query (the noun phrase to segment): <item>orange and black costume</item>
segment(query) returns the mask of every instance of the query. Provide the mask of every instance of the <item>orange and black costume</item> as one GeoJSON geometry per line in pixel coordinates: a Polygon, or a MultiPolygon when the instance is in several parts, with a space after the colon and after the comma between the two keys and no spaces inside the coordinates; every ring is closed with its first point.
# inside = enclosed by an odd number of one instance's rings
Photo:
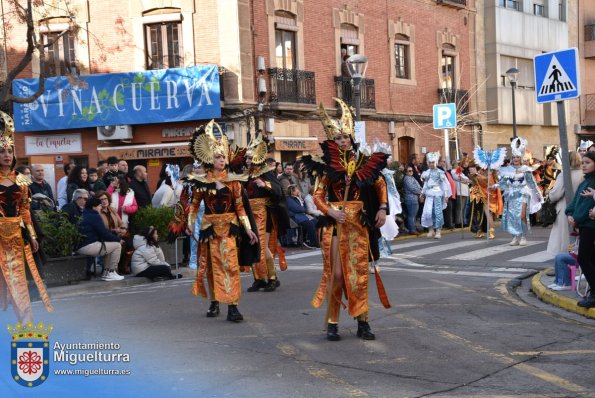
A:
{"type": "MultiPolygon", "coordinates": [[[[492,170],[489,177],[482,175],[480,170],[477,175],[471,176],[470,194],[471,214],[469,227],[471,232],[476,233],[476,237],[481,238],[483,234],[488,232],[488,221],[486,208],[488,205],[488,185],[492,187],[497,184],[498,180],[496,171],[492,170]]],[[[489,213],[491,218],[491,222],[501,215],[503,210],[503,201],[501,192],[499,188],[489,190],[489,213]]],[[[489,227],[489,235],[490,239],[494,239],[494,227],[489,227]]]]}
{"type": "Polygon", "coordinates": [[[204,176],[194,176],[189,180],[195,187],[189,212],[189,223],[193,223],[201,201],[205,201],[205,212],[202,222],[200,236],[201,254],[198,264],[198,273],[192,290],[193,294],[211,298],[212,301],[217,301],[229,304],[237,304],[240,297],[241,288],[239,274],[240,270],[239,247],[238,240],[240,236],[241,228],[252,229],[244,204],[240,182],[245,176],[229,175],[225,170],[217,177],[210,171],[204,176]],[[208,296],[204,284],[205,275],[209,283],[210,295],[208,296]],[[220,189],[216,189],[216,180],[225,186],[220,189]]]}
{"type": "MultiPolygon", "coordinates": [[[[248,265],[258,261],[260,251],[257,244],[251,246],[245,232],[249,230],[256,233],[257,229],[252,217],[248,200],[241,183],[247,181],[247,176],[227,172],[230,154],[228,141],[223,133],[221,139],[216,139],[213,133],[213,128],[218,125],[212,121],[197,130],[190,144],[191,151],[196,159],[202,162],[207,170],[206,174],[200,175],[190,174],[184,183],[192,187],[192,197],[188,212],[187,225],[193,225],[201,202],[206,205],[200,232],[200,255],[197,274],[192,290],[193,294],[211,298],[211,306],[206,316],[213,317],[219,315],[219,301],[229,305],[227,319],[236,323],[244,319],[237,309],[241,293],[240,265],[248,265]],[[225,156],[226,169],[217,173],[213,166],[214,159],[220,156],[225,156]],[[205,288],[204,282],[205,276],[208,282],[209,290],[205,288]]],[[[183,218],[176,214],[176,222],[182,222],[183,218]]],[[[179,231],[183,229],[178,226],[169,229],[179,231]]]]}
{"type": "MultiPolygon", "coordinates": [[[[380,230],[375,227],[375,216],[381,208],[388,212],[387,206],[388,200],[386,184],[380,171],[386,167],[388,154],[376,152],[371,155],[366,155],[353,149],[341,150],[333,138],[320,143],[323,153],[322,162],[317,162],[310,156],[305,156],[303,160],[306,167],[318,176],[317,184],[314,194],[314,202],[318,209],[327,217],[321,217],[318,223],[323,260],[323,273],[318,287],[311,302],[315,308],[320,307],[326,296],[328,303],[326,322],[328,326],[327,339],[332,340],[339,340],[337,327],[343,295],[347,298],[347,306],[350,316],[358,318],[358,337],[362,331],[371,339],[375,338],[367,325],[368,315],[368,289],[369,261],[376,261],[379,256],[378,240],[381,235],[380,230]],[[346,221],[341,224],[336,223],[335,219],[327,215],[332,208],[346,212],[346,221]],[[333,276],[337,274],[333,268],[333,264],[339,264],[342,271],[342,280],[339,284],[333,276]],[[337,242],[333,251],[333,241],[337,242]]],[[[350,109],[341,101],[337,99],[343,110],[343,122],[339,123],[328,118],[321,103],[320,111],[328,138],[348,134],[353,138],[353,127],[350,109]]],[[[378,273],[375,275],[380,298],[386,308],[390,307],[378,273]]]]}
{"type": "MultiPolygon", "coordinates": [[[[32,239],[37,239],[30,211],[30,203],[29,186],[31,179],[12,170],[7,175],[3,174],[1,179],[12,181],[10,185],[0,184],[0,268],[1,272],[0,283],[0,309],[6,310],[8,302],[11,301],[19,322],[26,323],[32,320],[32,312],[26,270],[27,265],[45,307],[50,312],[54,310],[34,259],[31,244],[32,239]]],[[[13,135],[14,127],[12,120],[6,113],[0,111],[0,115],[4,121],[5,127],[0,138],[0,144],[3,148],[14,147],[13,135]]]]}
{"type": "Polygon", "coordinates": [[[254,277],[254,283],[247,291],[256,291],[262,288],[266,291],[274,291],[279,285],[274,260],[275,255],[279,255],[279,265],[281,270],[286,270],[287,264],[283,251],[278,242],[278,237],[284,234],[289,224],[288,217],[281,186],[273,172],[274,167],[260,166],[253,165],[248,173],[249,178],[246,187],[251,209],[257,225],[260,245],[260,261],[251,265],[254,277]],[[256,183],[256,179],[263,181],[265,186],[261,187],[256,183]]]}
{"type": "Polygon", "coordinates": [[[250,165],[247,171],[248,180],[245,185],[251,208],[257,226],[260,245],[260,260],[252,265],[254,280],[253,285],[247,289],[250,293],[262,289],[266,291],[274,291],[280,284],[276,272],[274,260],[275,255],[279,256],[280,270],[286,270],[287,264],[283,251],[278,242],[278,237],[284,234],[289,225],[289,220],[281,185],[273,172],[274,166],[266,166],[265,162],[268,152],[268,144],[259,133],[248,146],[246,155],[250,160],[250,165]]]}

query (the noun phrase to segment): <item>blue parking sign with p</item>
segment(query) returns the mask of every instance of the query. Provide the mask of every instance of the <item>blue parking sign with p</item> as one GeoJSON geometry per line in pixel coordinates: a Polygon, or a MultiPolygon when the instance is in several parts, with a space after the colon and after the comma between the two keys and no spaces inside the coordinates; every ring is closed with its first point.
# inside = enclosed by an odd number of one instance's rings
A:
{"type": "Polygon", "coordinates": [[[457,124],[456,105],[455,103],[448,103],[444,104],[438,104],[433,106],[433,129],[442,129],[455,128],[457,124]]]}

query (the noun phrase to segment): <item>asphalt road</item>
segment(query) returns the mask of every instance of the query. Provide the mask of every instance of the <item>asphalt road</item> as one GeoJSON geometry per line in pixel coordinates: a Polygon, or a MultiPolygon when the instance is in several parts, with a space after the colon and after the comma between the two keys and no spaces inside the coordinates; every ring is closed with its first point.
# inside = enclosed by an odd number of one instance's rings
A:
{"type": "MultiPolygon", "coordinates": [[[[260,397],[595,397],[595,382],[592,371],[595,367],[595,322],[554,310],[533,300],[526,287],[527,279],[515,293],[509,286],[510,280],[522,280],[532,269],[543,269],[548,263],[528,260],[542,256],[548,232],[535,230],[530,240],[538,243],[512,250],[499,249],[510,240],[505,235],[492,242],[479,241],[453,233],[436,242],[425,238],[397,241],[394,255],[381,261],[382,277],[393,307],[387,310],[380,305],[373,282],[370,291],[370,323],[377,336],[376,341],[362,341],[355,336],[356,323],[343,312],[340,326],[341,342],[327,342],[323,327],[324,309],[313,309],[309,303],[320,277],[320,255],[314,251],[298,250],[289,255],[289,270],[280,274],[281,286],[276,292],[243,293],[239,308],[246,319],[243,323],[235,324],[225,321],[225,305],[219,318],[205,318],[208,302],[190,294],[191,278],[116,289],[115,283],[105,283],[105,289],[94,293],[54,291],[55,312],[47,315],[37,302],[34,307],[36,318],[55,325],[52,342],[111,342],[120,344],[120,352],[129,353],[131,362],[114,364],[133,370],[130,376],[108,376],[70,377],[54,375],[34,391],[39,395],[80,396],[79,388],[88,396],[260,397]],[[476,258],[478,249],[485,255],[476,258]]],[[[3,365],[0,386],[1,396],[28,396],[29,391],[9,380],[3,365]]],[[[252,282],[246,274],[243,278],[244,291],[252,282]]],[[[52,363],[53,368],[69,368],[65,363],[52,363]]],[[[4,313],[2,320],[10,318],[11,313],[4,313]]]]}

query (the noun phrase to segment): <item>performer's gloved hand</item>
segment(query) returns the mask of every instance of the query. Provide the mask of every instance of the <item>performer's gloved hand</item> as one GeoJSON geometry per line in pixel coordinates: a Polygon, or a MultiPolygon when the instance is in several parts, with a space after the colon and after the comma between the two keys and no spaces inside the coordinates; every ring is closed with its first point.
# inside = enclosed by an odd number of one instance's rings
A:
{"type": "Polygon", "coordinates": [[[31,248],[33,253],[36,253],[39,249],[39,244],[37,240],[37,239],[33,238],[35,239],[31,239],[31,248]]]}
{"type": "Polygon", "coordinates": [[[386,209],[379,209],[376,215],[375,222],[376,222],[375,227],[378,228],[382,227],[385,223],[386,219],[386,209]]]}
{"type": "Polygon", "coordinates": [[[250,239],[249,243],[252,245],[256,244],[258,242],[258,238],[256,234],[251,230],[247,230],[246,233],[247,235],[250,239]]]}
{"type": "Polygon", "coordinates": [[[334,219],[339,223],[341,224],[345,222],[346,218],[346,215],[344,211],[331,208],[331,209],[328,210],[328,215],[334,219]]]}

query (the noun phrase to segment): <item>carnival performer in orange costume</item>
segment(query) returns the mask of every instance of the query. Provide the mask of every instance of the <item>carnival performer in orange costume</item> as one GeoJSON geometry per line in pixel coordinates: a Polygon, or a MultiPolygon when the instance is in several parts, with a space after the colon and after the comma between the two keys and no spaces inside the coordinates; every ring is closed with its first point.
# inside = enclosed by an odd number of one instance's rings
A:
{"type": "Polygon", "coordinates": [[[0,110],[0,116],[4,123],[4,128],[0,134],[0,267],[2,275],[0,279],[0,308],[4,310],[8,307],[6,302],[11,301],[18,321],[25,324],[33,320],[25,266],[28,266],[45,307],[49,312],[54,311],[44,284],[37,269],[33,255],[39,248],[35,231],[33,227],[30,210],[29,185],[32,181],[27,177],[14,171],[16,160],[14,144],[14,124],[10,116],[0,110]]]}
{"type": "Polygon", "coordinates": [[[188,225],[190,233],[201,202],[205,202],[205,213],[202,221],[200,237],[201,244],[197,275],[192,290],[193,294],[211,298],[211,304],[206,317],[216,317],[219,313],[219,301],[228,304],[227,321],[238,322],[244,320],[237,307],[241,292],[238,237],[243,233],[249,245],[255,245],[253,252],[258,252],[256,227],[251,225],[247,212],[249,205],[245,203],[241,182],[246,180],[248,176],[228,173],[227,168],[229,160],[229,143],[224,133],[219,141],[213,134],[213,128],[218,125],[212,121],[205,126],[198,129],[190,143],[191,151],[196,159],[204,165],[207,173],[203,175],[188,175],[187,183],[193,186],[192,200],[189,211],[188,225]],[[208,281],[209,291],[204,286],[205,275],[208,281]]]}
{"type": "Polygon", "coordinates": [[[472,161],[469,165],[469,173],[471,180],[470,192],[471,212],[470,231],[476,233],[476,238],[483,238],[487,231],[489,239],[495,239],[495,234],[493,224],[497,218],[502,214],[503,206],[502,194],[499,188],[489,189],[489,210],[488,207],[488,186],[493,187],[497,185],[498,179],[496,170],[491,170],[489,177],[487,175],[487,170],[483,170],[472,161]]]}
{"type": "Polygon", "coordinates": [[[284,234],[289,222],[287,212],[284,206],[284,199],[281,186],[273,172],[275,168],[274,166],[266,166],[265,162],[268,151],[268,145],[258,133],[248,146],[245,160],[248,176],[248,180],[245,186],[249,199],[251,209],[258,227],[258,235],[260,243],[260,261],[252,265],[254,280],[253,285],[246,290],[252,293],[261,289],[270,293],[280,286],[276,271],[273,253],[279,254],[280,269],[285,270],[287,266],[284,254],[278,245],[277,236],[284,234]]]}
{"type": "MultiPolygon", "coordinates": [[[[317,183],[314,195],[314,201],[319,210],[325,215],[319,223],[321,248],[323,253],[323,274],[318,288],[312,300],[312,305],[318,309],[326,296],[328,304],[326,320],[327,326],[327,339],[331,341],[341,340],[338,331],[339,312],[344,293],[347,299],[347,306],[350,316],[356,317],[358,322],[357,336],[366,340],[374,340],[375,336],[368,323],[368,289],[369,263],[370,259],[376,260],[379,256],[378,250],[379,228],[384,224],[388,208],[388,201],[386,184],[381,174],[389,155],[384,153],[375,153],[368,155],[360,152],[354,142],[354,125],[351,111],[343,101],[335,98],[342,108],[342,120],[334,120],[329,117],[321,104],[319,108],[320,116],[328,139],[321,144],[323,152],[322,163],[316,161],[310,156],[303,157],[304,163],[317,177],[317,183]]],[[[381,301],[387,309],[390,305],[376,268],[376,280],[381,301]]]]}

